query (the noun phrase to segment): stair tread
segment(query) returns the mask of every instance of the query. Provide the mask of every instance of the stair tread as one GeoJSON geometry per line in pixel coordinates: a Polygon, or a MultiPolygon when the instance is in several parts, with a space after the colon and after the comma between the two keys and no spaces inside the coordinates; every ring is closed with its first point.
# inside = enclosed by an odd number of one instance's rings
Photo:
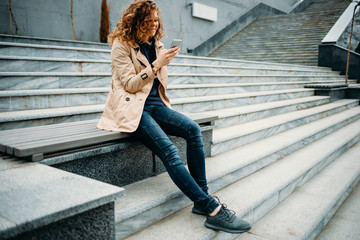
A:
{"type": "Polygon", "coordinates": [[[208,101],[209,100],[221,100],[237,98],[248,97],[260,96],[264,95],[275,94],[289,93],[300,92],[311,92],[314,90],[310,89],[287,89],[283,90],[264,91],[250,92],[241,93],[229,94],[225,94],[209,96],[185,97],[187,98],[178,98],[171,100],[172,104],[186,103],[191,102],[191,103],[208,101]]]}
{"type": "MultiPolygon", "coordinates": [[[[13,121],[23,120],[27,120],[39,118],[59,116],[65,116],[69,114],[82,113],[98,112],[102,112],[105,104],[93,104],[91,105],[64,107],[50,108],[44,109],[24,110],[8,112],[0,112],[0,122],[13,121]]],[[[252,97],[257,96],[261,96],[285,93],[313,92],[313,89],[287,89],[285,90],[279,90],[269,91],[242,93],[206,96],[188,97],[180,98],[176,98],[171,101],[172,105],[198,102],[202,102],[218,100],[252,97]]]]}
{"type": "Polygon", "coordinates": [[[6,112],[0,112],[0,122],[20,121],[23,120],[31,120],[41,118],[48,118],[62,116],[66,116],[76,114],[82,114],[86,113],[99,112],[99,113],[103,112],[104,104],[97,104],[95,105],[74,106],[68,107],[51,108],[43,109],[25,110],[6,112]]]}
{"type": "Polygon", "coordinates": [[[261,17],[252,22],[247,26],[237,33],[231,38],[208,54],[209,56],[216,57],[226,56],[227,58],[244,59],[267,62],[282,62],[317,66],[317,48],[323,38],[349,4],[340,4],[338,0],[332,4],[338,7],[333,7],[321,9],[321,6],[327,6],[322,3],[311,10],[312,3],[304,12],[261,17]],[[266,37],[264,38],[259,37],[259,34],[264,34],[265,31],[266,37]],[[299,58],[304,59],[299,62],[299,58]],[[296,57],[291,56],[296,55],[296,57]]]}
{"type": "Polygon", "coordinates": [[[109,53],[110,55],[111,50],[109,49],[89,48],[81,47],[61,46],[55,45],[33,44],[31,43],[26,43],[8,42],[0,41],[0,46],[13,47],[32,48],[48,49],[65,50],[84,51],[96,52],[100,52],[109,53]]]}
{"type": "MultiPolygon", "coordinates": [[[[298,151],[267,167],[262,169],[251,175],[238,181],[223,189],[215,193],[224,202],[232,209],[236,211],[240,217],[245,217],[249,222],[253,222],[257,218],[255,210],[260,202],[271,199],[274,195],[277,202],[282,200],[277,198],[280,190],[288,188],[290,183],[294,189],[299,177],[302,183],[309,179],[307,172],[328,156],[332,151],[319,151],[319,149],[338,149],[355,137],[360,135],[360,120],[357,121],[325,137],[310,145],[308,145],[298,151]]],[[[154,224],[147,228],[132,235],[127,239],[141,239],[145,237],[147,239],[166,239],[167,236],[171,236],[171,239],[209,239],[215,236],[216,232],[212,230],[206,229],[203,225],[205,218],[191,213],[190,206],[154,224]]]]}
{"type": "MultiPolygon", "coordinates": [[[[330,127],[355,115],[360,115],[360,107],[357,107],[319,120],[293,129],[288,130],[278,134],[247,145],[246,147],[241,147],[210,157],[206,159],[208,181],[211,182],[239,169],[243,167],[251,164],[261,159],[297,142],[301,142],[305,138],[311,137],[317,132],[330,127]],[[262,148],[262,152],[257,150],[262,148]]],[[[138,214],[141,212],[163,203],[176,196],[181,195],[181,193],[171,181],[167,173],[163,173],[154,177],[150,178],[125,186],[126,194],[124,198],[117,200],[116,207],[116,216],[117,222],[138,214]],[[162,186],[155,188],[153,186],[162,186]]]]}
{"type": "MultiPolygon", "coordinates": [[[[171,63],[167,66],[172,67],[194,67],[207,68],[211,67],[212,68],[229,69],[252,70],[281,70],[285,71],[314,72],[323,72],[334,73],[329,69],[323,69],[319,67],[318,69],[305,69],[307,68],[296,70],[290,70],[286,68],[282,68],[282,65],[272,67],[264,66],[249,66],[227,65],[205,64],[183,63],[171,63]]],[[[44,57],[19,56],[12,56],[0,56],[0,60],[12,60],[17,61],[21,60],[30,61],[58,62],[64,62],[79,63],[77,62],[86,63],[105,63],[110,64],[111,62],[110,60],[94,59],[88,58],[90,59],[81,59],[71,58],[73,59],[66,58],[44,57]]],[[[24,73],[29,73],[28,71],[24,73]]]]}
{"type": "Polygon", "coordinates": [[[274,116],[253,121],[239,124],[218,129],[215,129],[213,135],[213,142],[214,144],[249,134],[258,131],[279,125],[286,122],[295,121],[304,117],[325,112],[338,107],[345,106],[351,103],[358,103],[358,100],[345,99],[318,106],[316,106],[311,108],[299,110],[274,116]]]}
{"type": "MultiPolygon", "coordinates": [[[[307,183],[298,189],[282,203],[281,203],[264,217],[254,224],[250,234],[245,234],[236,239],[252,239],[252,234],[261,238],[270,239],[274,238],[279,239],[310,239],[317,235],[319,230],[314,228],[319,227],[323,227],[339,205],[344,199],[352,188],[353,184],[360,175],[360,147],[360,142],[347,151],[334,162],[307,183]]],[[[342,235],[342,239],[349,239],[342,235]]]]}
{"type": "MultiPolygon", "coordinates": [[[[94,87],[90,88],[69,88],[47,89],[32,89],[10,90],[4,90],[0,91],[0,97],[30,96],[52,95],[61,94],[84,93],[91,93],[108,92],[110,89],[110,87],[94,87]]],[[[263,82],[259,83],[253,82],[245,83],[247,82],[237,83],[219,83],[197,84],[172,84],[168,85],[167,90],[183,89],[210,88],[218,88],[241,87],[252,86],[283,85],[308,84],[312,82],[323,82],[314,80],[310,82],[308,81],[302,81],[280,82],[263,82]]],[[[322,80],[327,83],[330,81],[322,80]]]]}
{"type": "Polygon", "coordinates": [[[202,112],[209,114],[216,115],[220,118],[218,119],[225,118],[231,116],[243,114],[247,114],[252,112],[263,111],[263,110],[275,108],[282,107],[293,104],[298,104],[306,102],[308,102],[316,100],[328,99],[330,97],[324,96],[312,96],[310,97],[306,97],[287,100],[283,100],[279,101],[271,102],[256,104],[242,106],[238,107],[221,109],[219,110],[208,111],[202,112]]]}
{"type": "MultiPolygon", "coordinates": [[[[351,193],[350,195],[338,210],[336,214],[330,220],[323,230],[316,239],[322,240],[326,239],[327,240],[335,240],[342,239],[353,240],[357,240],[360,235],[360,230],[359,226],[360,220],[360,184],[358,184],[351,193]]],[[[358,144],[352,148],[359,148],[359,144],[358,144]]],[[[357,153],[357,156],[360,156],[360,153],[357,153]]],[[[349,151],[353,151],[352,149],[349,151]]]]}
{"type": "MultiPolygon", "coordinates": [[[[261,74],[251,74],[229,73],[168,73],[169,77],[177,76],[190,77],[201,76],[224,77],[284,77],[294,77],[294,78],[314,76],[319,77],[323,77],[343,78],[343,76],[337,75],[309,75],[277,74],[269,74],[265,75],[261,74]]],[[[52,76],[50,77],[59,76],[111,76],[111,72],[0,72],[0,77],[45,77],[52,76]]]]}

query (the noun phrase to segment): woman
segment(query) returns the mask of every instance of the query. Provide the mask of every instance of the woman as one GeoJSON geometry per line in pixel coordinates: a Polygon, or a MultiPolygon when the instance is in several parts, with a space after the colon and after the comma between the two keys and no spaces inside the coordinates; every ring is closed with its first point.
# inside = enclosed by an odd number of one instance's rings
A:
{"type": "Polygon", "coordinates": [[[111,59],[112,79],[110,92],[105,107],[103,115],[98,124],[98,128],[102,129],[125,132],[132,132],[152,151],[161,159],[170,177],[183,193],[194,202],[193,213],[207,216],[205,225],[210,228],[235,233],[240,233],[250,230],[250,225],[237,217],[223,204],[208,195],[208,190],[205,172],[205,158],[201,133],[199,125],[184,115],[171,109],[170,102],[165,93],[168,78],[167,73],[167,66],[178,53],[180,49],[176,47],[166,50],[160,40],[164,34],[164,29],[159,9],[153,1],[135,0],[126,10],[115,28],[108,38],[108,42],[112,44],[111,59]],[[187,171],[179,156],[177,149],[166,134],[183,137],[187,142],[187,158],[189,171],[187,171]]]}

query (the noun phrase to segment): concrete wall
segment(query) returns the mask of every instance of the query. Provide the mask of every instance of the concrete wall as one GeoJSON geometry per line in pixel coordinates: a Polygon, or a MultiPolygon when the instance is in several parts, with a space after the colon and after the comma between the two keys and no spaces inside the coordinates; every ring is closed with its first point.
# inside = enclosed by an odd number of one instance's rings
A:
{"type": "MultiPolygon", "coordinates": [[[[358,11],[355,16],[354,20],[353,29],[351,40],[351,50],[354,52],[360,41],[360,11],[358,11]]],[[[348,49],[350,40],[351,24],[351,20],[341,36],[338,40],[337,43],[338,45],[347,49],[348,49]]]]}
{"type": "MultiPolygon", "coordinates": [[[[167,37],[162,40],[167,47],[173,38],[183,38],[182,52],[186,52],[187,48],[194,48],[234,21],[236,19],[261,2],[279,10],[283,12],[290,12],[298,0],[197,0],[195,1],[218,9],[218,20],[214,22],[191,17],[191,6],[187,6],[194,0],[156,0],[157,3],[162,13],[167,31],[167,37]]],[[[12,0],[12,10],[19,29],[18,35],[66,39],[74,39],[70,15],[70,0],[12,0]]],[[[94,41],[99,41],[98,35],[100,19],[100,10],[101,0],[73,0],[74,22],[76,32],[77,40],[94,41]]],[[[110,9],[111,27],[115,26],[124,9],[133,1],[131,0],[107,0],[110,9]]],[[[10,34],[10,20],[7,0],[0,0],[0,33],[10,34]]],[[[14,24],[12,25],[14,34],[15,32],[14,24]]]]}

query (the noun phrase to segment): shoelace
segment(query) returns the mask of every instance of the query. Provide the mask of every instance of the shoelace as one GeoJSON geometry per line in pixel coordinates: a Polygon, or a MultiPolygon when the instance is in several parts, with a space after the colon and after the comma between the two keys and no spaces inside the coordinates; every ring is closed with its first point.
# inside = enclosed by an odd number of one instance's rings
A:
{"type": "Polygon", "coordinates": [[[236,218],[235,213],[236,215],[235,211],[228,209],[227,205],[223,203],[222,204],[220,200],[217,196],[213,195],[212,198],[221,205],[220,213],[219,217],[220,217],[232,223],[236,218]]]}

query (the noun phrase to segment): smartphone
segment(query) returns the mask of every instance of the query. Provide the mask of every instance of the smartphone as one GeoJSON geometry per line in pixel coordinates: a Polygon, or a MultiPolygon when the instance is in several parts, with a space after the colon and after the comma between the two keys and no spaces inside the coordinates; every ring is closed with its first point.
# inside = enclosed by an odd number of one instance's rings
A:
{"type": "Polygon", "coordinates": [[[171,42],[170,48],[176,47],[180,47],[180,46],[182,42],[182,40],[180,39],[173,39],[172,44],[171,42]]]}

